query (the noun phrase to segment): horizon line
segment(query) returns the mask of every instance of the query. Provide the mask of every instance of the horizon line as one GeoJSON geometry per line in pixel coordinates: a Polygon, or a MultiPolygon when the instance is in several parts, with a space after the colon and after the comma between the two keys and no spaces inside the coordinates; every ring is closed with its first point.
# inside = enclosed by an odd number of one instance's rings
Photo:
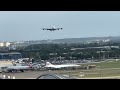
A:
{"type": "Polygon", "coordinates": [[[16,42],[29,41],[37,41],[48,40],[52,40],[63,39],[67,39],[80,38],[95,38],[108,37],[120,37],[120,36],[116,35],[118,36],[98,36],[86,37],[76,37],[66,38],[62,38],[50,39],[42,39],[36,40],[38,39],[34,40],[17,40],[19,41],[13,40],[8,40],[10,41],[6,40],[7,41],[3,40],[5,41],[0,41],[1,42],[16,42]]]}

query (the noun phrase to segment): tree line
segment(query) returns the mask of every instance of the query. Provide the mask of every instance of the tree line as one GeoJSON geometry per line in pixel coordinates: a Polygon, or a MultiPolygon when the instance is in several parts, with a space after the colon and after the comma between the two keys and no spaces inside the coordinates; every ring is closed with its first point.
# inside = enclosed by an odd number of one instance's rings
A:
{"type": "Polygon", "coordinates": [[[64,57],[64,59],[70,60],[74,59],[78,60],[87,59],[94,59],[92,60],[96,59],[115,58],[120,58],[120,48],[86,48],[89,47],[93,47],[110,46],[120,46],[120,45],[119,41],[118,43],[107,43],[103,44],[95,43],[84,44],[74,43],[69,44],[65,43],[66,44],[35,44],[24,47],[18,48],[15,50],[13,51],[20,52],[24,58],[27,57],[32,58],[45,60],[52,59],[56,59],[58,57],[64,57]],[[71,49],[74,48],[79,48],[74,50],[71,49]],[[83,49],[79,49],[80,48],[84,48],[83,49]]]}

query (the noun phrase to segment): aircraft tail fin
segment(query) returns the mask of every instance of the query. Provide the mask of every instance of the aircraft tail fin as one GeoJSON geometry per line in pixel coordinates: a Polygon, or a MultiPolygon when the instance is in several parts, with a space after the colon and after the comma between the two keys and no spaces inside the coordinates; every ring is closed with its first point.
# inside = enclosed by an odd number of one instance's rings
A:
{"type": "Polygon", "coordinates": [[[31,64],[27,65],[30,67],[28,68],[32,68],[32,65],[31,64]]]}

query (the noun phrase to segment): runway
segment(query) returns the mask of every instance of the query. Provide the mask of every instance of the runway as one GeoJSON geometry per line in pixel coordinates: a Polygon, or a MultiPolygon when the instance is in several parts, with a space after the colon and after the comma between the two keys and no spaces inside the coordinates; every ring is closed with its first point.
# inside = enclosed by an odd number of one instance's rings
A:
{"type": "MultiPolygon", "coordinates": [[[[120,75],[116,76],[109,76],[95,77],[85,77],[79,78],[81,77],[76,77],[73,75],[75,72],[76,74],[75,70],[74,73],[72,74],[72,73],[73,71],[72,71],[67,70],[69,71],[59,70],[51,71],[53,70],[49,71],[27,71],[23,72],[11,73],[0,73],[3,75],[15,77],[15,79],[35,79],[41,75],[44,74],[48,73],[52,73],[63,74],[61,75],[65,74],[64,75],[73,74],[71,75],[73,76],[73,78],[80,79],[120,79],[120,75]]],[[[95,74],[93,73],[86,73],[88,72],[84,73],[85,74],[95,74]]]]}
{"type": "Polygon", "coordinates": [[[14,76],[16,80],[17,79],[35,79],[39,76],[46,73],[57,73],[57,71],[26,71],[24,72],[11,73],[0,73],[7,76],[14,76]]]}
{"type": "Polygon", "coordinates": [[[109,76],[107,77],[98,77],[86,78],[77,78],[80,79],[120,79],[120,76],[109,76]]]}

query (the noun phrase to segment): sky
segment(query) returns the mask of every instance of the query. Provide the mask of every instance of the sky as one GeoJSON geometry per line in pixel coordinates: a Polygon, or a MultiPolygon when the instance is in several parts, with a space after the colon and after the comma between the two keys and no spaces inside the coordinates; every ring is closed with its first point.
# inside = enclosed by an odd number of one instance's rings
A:
{"type": "Polygon", "coordinates": [[[0,41],[17,41],[36,40],[57,39],[70,38],[76,38],[91,37],[95,37],[120,36],[120,11],[0,11],[0,41]],[[50,28],[51,26],[60,27],[64,28],[62,30],[52,31],[46,31],[41,29],[44,28],[50,28]]]}

